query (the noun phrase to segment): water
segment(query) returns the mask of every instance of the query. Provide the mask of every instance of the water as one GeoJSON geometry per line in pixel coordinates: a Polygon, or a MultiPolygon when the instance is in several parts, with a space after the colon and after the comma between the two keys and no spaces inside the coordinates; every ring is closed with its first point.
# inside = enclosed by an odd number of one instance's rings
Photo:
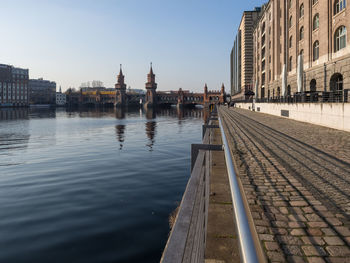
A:
{"type": "Polygon", "coordinates": [[[169,230],[168,219],[169,215],[180,201],[190,173],[190,144],[200,142],[203,113],[201,109],[179,111],[175,108],[158,111],[141,112],[137,109],[125,112],[113,109],[103,110],[67,111],[63,109],[52,110],[0,109],[0,262],[12,263],[33,262],[158,262],[167,239],[169,230]]]}

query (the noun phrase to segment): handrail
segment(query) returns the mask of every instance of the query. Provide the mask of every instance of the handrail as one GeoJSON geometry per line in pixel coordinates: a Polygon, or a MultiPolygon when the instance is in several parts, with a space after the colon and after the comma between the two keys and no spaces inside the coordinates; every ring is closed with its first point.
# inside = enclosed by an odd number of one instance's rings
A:
{"type": "Polygon", "coordinates": [[[222,139],[225,156],[226,163],[230,186],[232,199],[235,218],[241,252],[242,262],[247,263],[259,263],[258,259],[257,252],[249,225],[248,220],[247,214],[245,209],[240,188],[238,182],[237,177],[235,172],[231,154],[225,134],[220,116],[219,119],[219,124],[221,132],[222,139]]]}

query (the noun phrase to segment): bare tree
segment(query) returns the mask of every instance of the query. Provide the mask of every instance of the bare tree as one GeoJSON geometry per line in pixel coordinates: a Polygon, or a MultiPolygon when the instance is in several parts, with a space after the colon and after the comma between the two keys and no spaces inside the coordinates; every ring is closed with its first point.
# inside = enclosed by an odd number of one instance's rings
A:
{"type": "Polygon", "coordinates": [[[92,83],[92,87],[96,88],[97,87],[103,87],[104,86],[102,81],[97,80],[93,80],[92,83]]]}

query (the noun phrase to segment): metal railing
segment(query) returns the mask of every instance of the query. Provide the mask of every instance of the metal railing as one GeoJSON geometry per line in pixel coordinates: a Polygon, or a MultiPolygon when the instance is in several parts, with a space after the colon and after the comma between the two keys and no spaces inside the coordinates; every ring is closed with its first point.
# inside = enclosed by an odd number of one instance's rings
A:
{"type": "Polygon", "coordinates": [[[239,240],[242,262],[247,263],[253,263],[258,262],[257,250],[254,242],[252,233],[250,229],[247,213],[244,204],[240,187],[238,182],[233,163],[231,154],[226,137],[223,127],[221,119],[219,117],[219,123],[225,155],[225,159],[228,173],[230,186],[233,205],[236,226],[239,240]]]}
{"type": "MultiPolygon", "coordinates": [[[[267,98],[256,98],[255,102],[260,103],[345,103],[350,102],[350,89],[344,89],[346,90],[324,91],[316,91],[314,92],[308,91],[300,93],[296,93],[292,95],[282,96],[275,96],[267,98]]],[[[246,103],[253,102],[253,96],[248,99],[244,100],[235,100],[234,103],[246,103]]]]}

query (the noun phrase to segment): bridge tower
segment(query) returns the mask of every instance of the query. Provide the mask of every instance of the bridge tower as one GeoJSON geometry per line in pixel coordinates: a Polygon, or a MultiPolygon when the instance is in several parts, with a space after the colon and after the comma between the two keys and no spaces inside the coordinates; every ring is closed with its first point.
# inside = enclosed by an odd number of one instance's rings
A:
{"type": "Polygon", "coordinates": [[[204,90],[203,99],[204,105],[205,107],[209,107],[209,102],[208,89],[207,85],[205,82],[204,90]]]}
{"type": "Polygon", "coordinates": [[[225,103],[226,99],[225,88],[223,83],[222,83],[220,95],[220,102],[221,104],[225,103]]]}
{"type": "Polygon", "coordinates": [[[117,82],[115,85],[116,93],[115,102],[115,106],[118,107],[122,107],[126,105],[127,104],[126,89],[126,85],[124,82],[124,76],[122,72],[122,66],[120,63],[120,71],[118,76],[117,77],[117,82]]]}
{"type": "Polygon", "coordinates": [[[150,71],[148,75],[147,76],[147,83],[145,84],[146,88],[146,98],[145,107],[150,108],[148,107],[153,107],[157,105],[157,95],[156,91],[157,87],[157,83],[155,81],[155,74],[153,73],[152,64],[152,62],[150,66],[150,71]]]}

